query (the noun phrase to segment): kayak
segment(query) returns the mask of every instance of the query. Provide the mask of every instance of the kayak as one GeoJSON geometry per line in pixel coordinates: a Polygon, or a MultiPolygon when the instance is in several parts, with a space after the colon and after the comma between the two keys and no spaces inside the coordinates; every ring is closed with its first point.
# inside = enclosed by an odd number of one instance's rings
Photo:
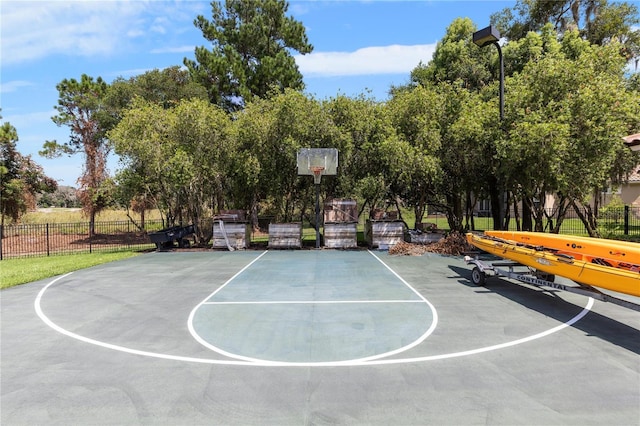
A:
{"type": "Polygon", "coordinates": [[[574,281],[582,285],[591,286],[635,296],[640,296],[640,273],[629,269],[610,266],[593,262],[587,259],[592,256],[586,254],[576,257],[555,249],[532,244],[525,244],[514,241],[491,236],[486,233],[482,235],[467,233],[466,238],[470,244],[484,251],[552,275],[560,276],[574,281]]]}
{"type": "Polygon", "coordinates": [[[640,244],[638,243],[597,238],[534,232],[492,231],[485,231],[485,235],[529,246],[554,250],[559,253],[571,256],[577,259],[612,267],[625,269],[635,272],[640,271],[640,244]]]}

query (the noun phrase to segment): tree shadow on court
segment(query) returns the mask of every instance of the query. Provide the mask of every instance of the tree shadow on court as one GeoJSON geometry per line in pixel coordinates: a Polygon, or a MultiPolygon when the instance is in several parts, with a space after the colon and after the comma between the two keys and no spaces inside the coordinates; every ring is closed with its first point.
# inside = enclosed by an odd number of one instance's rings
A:
{"type": "MultiPolygon", "coordinates": [[[[498,277],[488,277],[485,286],[477,286],[471,282],[471,270],[452,265],[448,267],[459,276],[458,282],[462,284],[475,289],[477,294],[494,293],[509,299],[525,307],[562,322],[568,321],[580,312],[585,307],[573,304],[562,297],[562,293],[570,294],[561,290],[534,288],[498,277]],[[554,297],[549,297],[550,293],[554,297]]],[[[588,336],[597,337],[640,355],[640,331],[636,328],[630,326],[603,315],[590,311],[587,315],[572,325],[572,327],[584,331],[588,336]]],[[[596,303],[608,303],[606,302],[596,301],[596,303]]],[[[628,309],[623,307],[619,309],[628,309]]]]}

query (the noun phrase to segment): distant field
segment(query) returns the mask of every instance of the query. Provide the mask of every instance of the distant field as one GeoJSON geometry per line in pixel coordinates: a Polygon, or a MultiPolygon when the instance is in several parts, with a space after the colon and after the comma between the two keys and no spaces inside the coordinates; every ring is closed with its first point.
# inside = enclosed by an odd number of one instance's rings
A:
{"type": "MultiPolygon", "coordinates": [[[[43,208],[33,212],[29,212],[22,217],[20,223],[27,224],[52,223],[68,223],[87,222],[88,218],[79,208],[43,208]]],[[[129,221],[126,210],[106,210],[96,215],[96,221],[110,222],[111,221],[129,221]]],[[[145,220],[162,219],[159,210],[151,210],[146,212],[145,216],[145,220]]],[[[133,212],[129,212],[130,216],[136,221],[140,221],[140,215],[133,212]]]]}

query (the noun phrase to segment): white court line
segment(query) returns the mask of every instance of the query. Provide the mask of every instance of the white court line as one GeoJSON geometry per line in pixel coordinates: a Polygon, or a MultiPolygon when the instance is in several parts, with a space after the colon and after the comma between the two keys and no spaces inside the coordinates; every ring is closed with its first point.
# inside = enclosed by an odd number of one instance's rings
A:
{"type": "MultiPolygon", "coordinates": [[[[346,363],[367,362],[377,359],[384,358],[404,352],[422,343],[436,328],[438,320],[437,312],[434,306],[408,283],[373,253],[368,251],[371,255],[381,263],[402,283],[414,292],[419,298],[418,303],[424,303],[428,306],[432,313],[432,321],[430,327],[417,339],[409,344],[393,350],[361,358],[347,360],[330,362],[315,362],[311,363],[299,362],[295,364],[303,364],[319,366],[322,365],[334,365],[335,362],[346,363]]],[[[204,339],[198,334],[193,325],[193,321],[196,311],[205,304],[215,304],[207,301],[220,290],[220,288],[206,298],[192,310],[189,316],[188,328],[194,339],[207,348],[222,355],[235,359],[256,363],[273,362],[271,361],[242,355],[230,352],[212,344],[204,339]]],[[[263,255],[261,255],[226,282],[221,288],[227,285],[233,280],[257,261],[263,255]]],[[[308,301],[307,304],[314,304],[316,301],[308,301]]],[[[325,301],[325,304],[333,302],[325,301]]],[[[417,301],[410,301],[414,303],[417,301]]]]}
{"type": "Polygon", "coordinates": [[[247,365],[247,363],[235,361],[214,362],[218,360],[170,355],[133,349],[100,341],[82,336],[67,330],[59,326],[50,320],[43,312],[41,306],[41,301],[44,294],[47,289],[59,280],[72,274],[70,272],[55,279],[45,286],[38,294],[34,303],[36,312],[44,323],[56,331],[62,334],[80,341],[109,349],[115,350],[126,353],[170,360],[211,364],[240,365],[247,365]]]}
{"type": "Polygon", "coordinates": [[[61,334],[74,339],[101,347],[134,355],[138,355],[174,361],[219,365],[234,365],[258,367],[304,367],[327,366],[346,366],[351,367],[402,364],[433,361],[475,355],[486,352],[503,349],[539,339],[560,331],[574,324],[589,313],[594,304],[594,299],[589,296],[587,304],[580,313],[566,322],[550,329],[533,335],[512,341],[465,351],[420,357],[391,359],[380,359],[363,362],[364,361],[312,363],[264,362],[249,362],[234,360],[222,360],[173,355],[139,350],[108,343],[85,337],[62,328],[49,319],[42,310],[41,301],[46,291],[55,283],[72,274],[68,273],[53,280],[40,290],[34,302],[34,308],[39,318],[48,326],[61,334]]]}
{"type": "Polygon", "coordinates": [[[386,303],[390,304],[399,303],[424,303],[424,300],[336,300],[338,301],[331,300],[321,301],[323,300],[311,301],[302,300],[298,301],[285,301],[287,300],[279,301],[275,300],[273,301],[232,301],[210,302],[203,303],[203,305],[255,305],[288,304],[365,304],[386,303]]]}

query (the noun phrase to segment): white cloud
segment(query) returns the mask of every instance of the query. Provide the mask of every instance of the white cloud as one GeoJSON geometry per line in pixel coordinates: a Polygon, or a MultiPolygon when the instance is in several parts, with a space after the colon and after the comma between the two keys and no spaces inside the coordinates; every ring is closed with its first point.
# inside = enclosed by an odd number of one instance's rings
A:
{"type": "Polygon", "coordinates": [[[188,15],[201,8],[201,2],[131,1],[46,1],[2,0],[0,23],[2,29],[1,46],[3,66],[31,62],[55,54],[64,54],[76,56],[112,55],[130,47],[131,38],[139,38],[151,33],[168,33],[173,18],[180,17],[180,26],[188,15]]]}
{"type": "Polygon", "coordinates": [[[4,1],[2,8],[2,46],[3,64],[13,64],[35,60],[52,54],[67,53],[84,56],[110,53],[117,45],[117,40],[131,22],[131,17],[136,15],[142,8],[143,2],[82,2],[68,1],[60,2],[4,1]]]}
{"type": "Polygon", "coordinates": [[[0,93],[6,93],[13,92],[23,87],[33,86],[32,82],[21,80],[14,80],[16,81],[11,81],[3,83],[0,83],[0,93]]]}
{"type": "MultiPolygon", "coordinates": [[[[30,126],[33,127],[40,125],[53,125],[51,118],[59,113],[53,108],[46,111],[38,111],[22,114],[7,114],[3,117],[3,121],[8,121],[15,127],[18,129],[25,128],[30,126]]],[[[44,142],[44,138],[40,143],[44,142]]]]}
{"type": "Polygon", "coordinates": [[[301,73],[306,77],[352,76],[359,75],[399,74],[408,73],[421,62],[426,63],[430,61],[435,50],[436,44],[428,44],[424,45],[397,45],[368,47],[359,49],[353,52],[319,52],[306,55],[296,55],[295,59],[301,73]]]}
{"type": "Polygon", "coordinates": [[[172,47],[168,47],[152,49],[150,52],[154,54],[175,53],[192,53],[196,50],[194,45],[186,45],[184,46],[172,47]]]}

